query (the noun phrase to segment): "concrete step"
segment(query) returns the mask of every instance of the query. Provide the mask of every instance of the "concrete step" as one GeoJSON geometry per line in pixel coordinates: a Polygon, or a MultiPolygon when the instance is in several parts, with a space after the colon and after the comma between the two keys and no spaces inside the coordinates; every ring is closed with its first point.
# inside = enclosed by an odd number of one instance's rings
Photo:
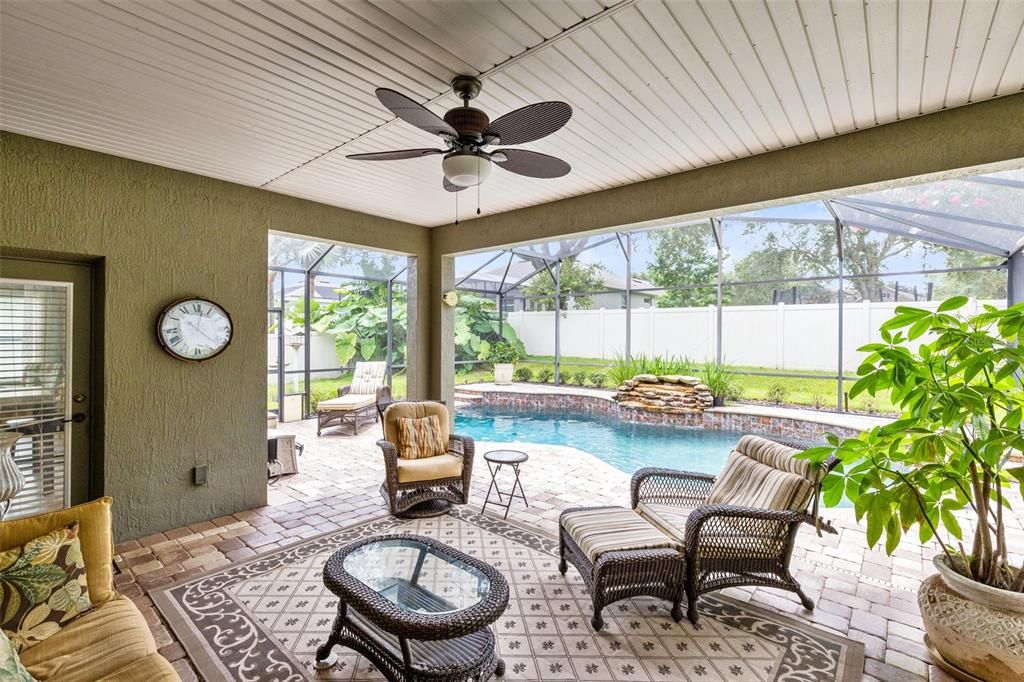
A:
{"type": "Polygon", "coordinates": [[[455,399],[459,401],[470,402],[478,402],[482,401],[483,397],[481,394],[461,392],[456,391],[454,395],[455,399]]]}

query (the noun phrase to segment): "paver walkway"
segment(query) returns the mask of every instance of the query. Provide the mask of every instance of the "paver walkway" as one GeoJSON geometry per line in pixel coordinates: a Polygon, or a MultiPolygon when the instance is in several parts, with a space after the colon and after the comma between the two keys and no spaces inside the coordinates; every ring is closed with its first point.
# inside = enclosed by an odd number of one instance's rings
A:
{"type": "MultiPolygon", "coordinates": [[[[295,433],[306,448],[299,462],[301,474],[284,478],[269,488],[268,505],[117,545],[116,562],[122,572],[116,579],[119,590],[136,601],[150,624],[161,652],[170,660],[186,682],[197,679],[193,668],[146,595],[148,589],[189,578],[210,569],[388,513],[377,489],[383,479],[383,461],[375,442],[381,433],[379,425],[368,425],[359,436],[342,435],[337,429],[317,438],[315,420],[282,425],[281,431],[295,433]]],[[[933,572],[930,561],[936,547],[905,542],[892,557],[866,548],[864,531],[855,523],[850,510],[827,510],[826,514],[841,532],[819,538],[809,526],[801,530],[792,563],[798,578],[817,606],[813,612],[805,612],[793,594],[759,588],[754,590],[732,589],[728,593],[740,599],[750,600],[866,644],[865,679],[890,682],[950,679],[929,662],[916,600],[916,589],[922,579],[933,572]]],[[[531,507],[527,509],[517,500],[509,517],[555,533],[560,510],[577,504],[629,504],[628,475],[586,453],[569,447],[521,444],[512,446],[530,453],[530,460],[522,467],[522,481],[531,507]]],[[[476,458],[472,505],[479,509],[490,478],[482,456],[476,458]]],[[[1024,546],[1024,530],[1013,528],[1010,546],[1024,546]]],[[[497,445],[490,443],[477,443],[478,454],[497,445]]]]}

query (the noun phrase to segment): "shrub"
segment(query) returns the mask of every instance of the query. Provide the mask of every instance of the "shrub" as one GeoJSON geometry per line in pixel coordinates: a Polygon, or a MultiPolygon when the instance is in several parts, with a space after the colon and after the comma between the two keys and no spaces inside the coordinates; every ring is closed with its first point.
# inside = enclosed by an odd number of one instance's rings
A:
{"type": "Polygon", "coordinates": [[[554,374],[553,369],[544,367],[537,372],[537,381],[540,383],[549,383],[553,380],[554,374]]]}
{"type": "Polygon", "coordinates": [[[319,402],[337,397],[337,388],[332,389],[324,388],[315,388],[311,387],[310,394],[310,411],[315,412],[319,403],[319,402]]]}
{"type": "Polygon", "coordinates": [[[488,359],[495,364],[512,364],[518,361],[521,356],[515,346],[507,342],[498,342],[491,347],[488,359]]]}
{"type": "Polygon", "coordinates": [[[685,375],[692,375],[697,372],[697,364],[686,356],[648,356],[644,354],[628,357],[616,356],[607,372],[607,376],[616,384],[620,384],[640,374],[666,375],[670,374],[685,375]]]}
{"type": "Polygon", "coordinates": [[[514,380],[520,382],[530,382],[533,378],[533,372],[531,368],[527,367],[520,367],[514,370],[513,376],[514,380]]]}
{"type": "Polygon", "coordinates": [[[573,372],[571,376],[571,383],[581,386],[585,385],[586,381],[586,372],[582,370],[578,370],[573,372]]]}
{"type": "Polygon", "coordinates": [[[780,380],[769,384],[766,394],[766,399],[776,404],[784,403],[788,397],[788,389],[780,380]]]}
{"type": "Polygon", "coordinates": [[[702,369],[702,382],[707,385],[713,396],[723,399],[733,397],[738,391],[735,380],[735,376],[728,365],[712,362],[706,362],[702,369]]]}
{"type": "Polygon", "coordinates": [[[602,388],[606,385],[607,381],[607,375],[603,372],[592,372],[589,377],[590,381],[594,387],[598,388],[602,388]]]}

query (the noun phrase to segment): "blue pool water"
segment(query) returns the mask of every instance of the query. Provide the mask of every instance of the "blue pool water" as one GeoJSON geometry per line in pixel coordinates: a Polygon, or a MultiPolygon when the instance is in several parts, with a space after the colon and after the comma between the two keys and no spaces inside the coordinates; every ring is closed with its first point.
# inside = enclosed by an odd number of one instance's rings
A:
{"type": "Polygon", "coordinates": [[[478,441],[515,442],[570,446],[589,453],[630,475],[639,468],[652,466],[710,473],[719,473],[731,449],[743,434],[738,432],[689,429],[622,422],[614,419],[560,412],[541,413],[503,408],[498,411],[473,408],[460,410],[456,417],[456,432],[471,436],[478,441]]]}

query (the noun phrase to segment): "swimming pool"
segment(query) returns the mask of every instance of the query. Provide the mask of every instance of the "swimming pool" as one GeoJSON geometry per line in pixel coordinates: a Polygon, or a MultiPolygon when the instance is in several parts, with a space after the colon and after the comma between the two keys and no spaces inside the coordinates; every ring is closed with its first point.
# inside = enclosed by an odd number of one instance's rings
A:
{"type": "Polygon", "coordinates": [[[476,441],[515,442],[570,446],[589,453],[630,475],[639,468],[653,466],[717,474],[722,468],[731,449],[743,434],[739,432],[690,429],[623,422],[613,418],[558,412],[541,413],[504,408],[485,409],[475,408],[459,409],[455,420],[457,433],[472,436],[476,441]]]}

